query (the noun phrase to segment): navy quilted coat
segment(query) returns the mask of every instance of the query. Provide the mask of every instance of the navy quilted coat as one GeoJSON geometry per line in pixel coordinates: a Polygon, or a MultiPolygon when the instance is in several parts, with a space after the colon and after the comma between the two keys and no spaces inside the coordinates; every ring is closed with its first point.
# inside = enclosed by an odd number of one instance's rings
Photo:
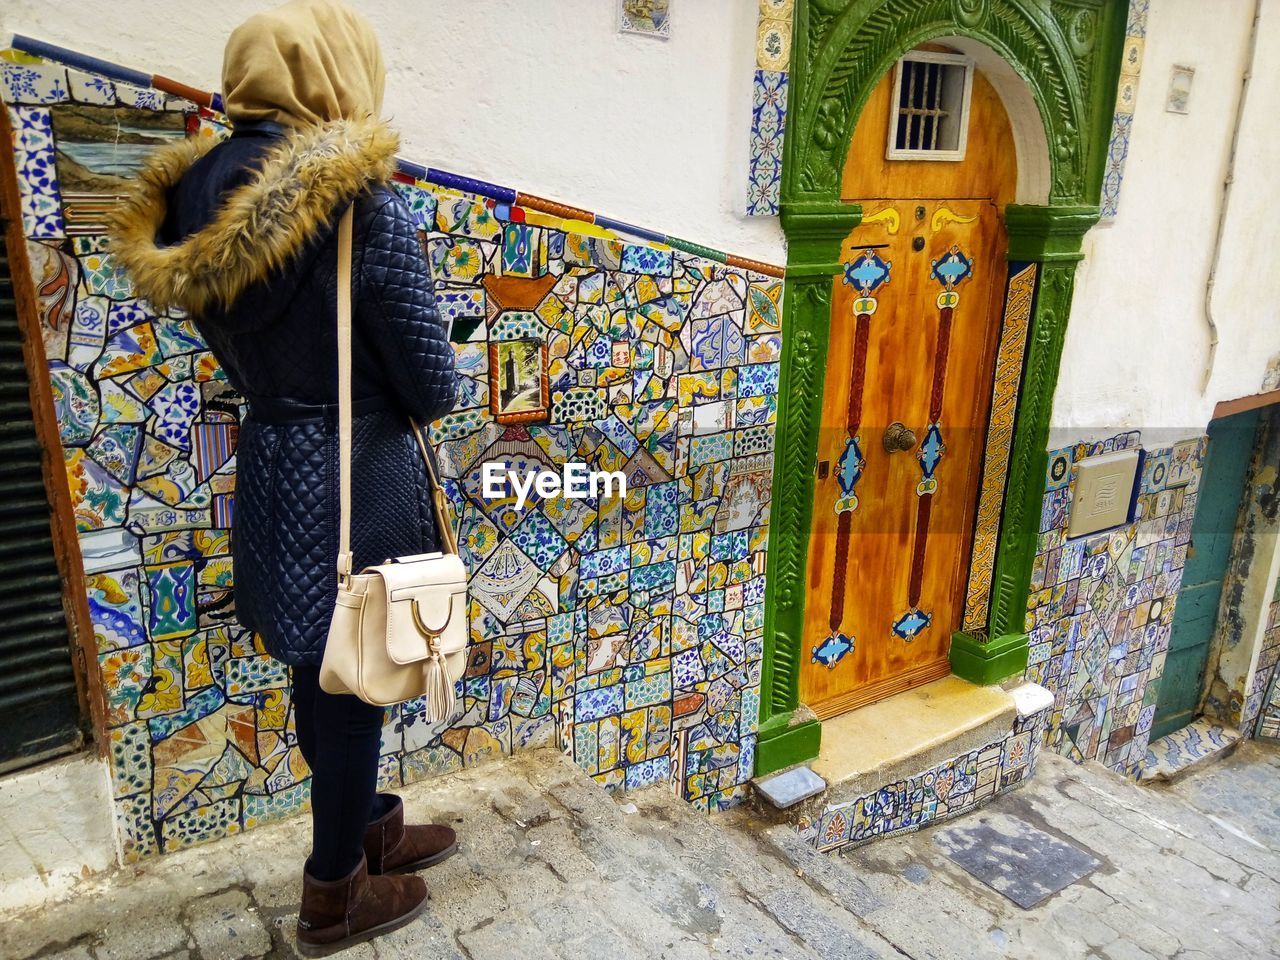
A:
{"type": "MultiPolygon", "coordinates": [[[[340,157],[330,161],[313,142],[267,122],[238,128],[231,138],[195,159],[174,183],[171,175],[156,245],[162,252],[193,238],[219,236],[212,228],[237,194],[251,194],[243,214],[251,221],[232,239],[250,251],[279,239],[279,225],[259,219],[296,216],[294,248],[262,250],[262,259],[280,261],[273,269],[251,268],[242,290],[215,289],[209,303],[189,303],[195,322],[235,388],[248,400],[248,412],[239,434],[232,542],[237,619],[261,635],[269,652],[289,664],[320,664],[335,597],[339,526],[336,324],[337,220],[352,195],[355,203],[353,266],[353,365],[354,428],[352,545],[356,570],[392,557],[438,549],[425,469],[408,424],[411,416],[424,425],[450,411],[455,399],[454,357],[437,312],[432,284],[414,223],[403,200],[381,178],[385,156],[368,162],[357,132],[340,157]],[[347,161],[357,172],[342,182],[336,207],[311,199],[314,215],[299,211],[296,192],[313,190],[307,170],[317,148],[324,176],[343,179],[347,161]],[[263,185],[263,176],[286,180],[263,185]]],[[[220,256],[195,246],[193,255],[220,256]]],[[[327,180],[313,189],[333,190],[327,180]]]]}

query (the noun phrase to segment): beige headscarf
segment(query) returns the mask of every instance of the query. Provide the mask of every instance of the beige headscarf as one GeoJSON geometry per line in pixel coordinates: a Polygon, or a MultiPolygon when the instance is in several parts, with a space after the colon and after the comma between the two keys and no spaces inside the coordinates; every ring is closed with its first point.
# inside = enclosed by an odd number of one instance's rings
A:
{"type": "Polygon", "coordinates": [[[376,34],[365,19],[337,0],[293,0],[273,10],[252,16],[232,32],[225,49],[222,82],[225,109],[232,122],[267,120],[294,127],[336,120],[375,117],[380,113],[385,83],[384,63],[376,34]]]}

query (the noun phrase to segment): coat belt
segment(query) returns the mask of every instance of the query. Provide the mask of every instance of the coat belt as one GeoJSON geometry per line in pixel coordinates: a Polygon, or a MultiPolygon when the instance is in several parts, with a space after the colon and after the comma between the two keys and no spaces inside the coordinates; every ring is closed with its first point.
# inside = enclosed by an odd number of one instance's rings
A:
{"type": "MultiPolygon", "coordinates": [[[[275,424],[322,423],[336,423],[338,415],[338,403],[309,403],[286,398],[248,397],[249,416],[260,423],[275,424]]],[[[391,408],[390,399],[384,395],[379,394],[353,401],[353,418],[391,408]]]]}

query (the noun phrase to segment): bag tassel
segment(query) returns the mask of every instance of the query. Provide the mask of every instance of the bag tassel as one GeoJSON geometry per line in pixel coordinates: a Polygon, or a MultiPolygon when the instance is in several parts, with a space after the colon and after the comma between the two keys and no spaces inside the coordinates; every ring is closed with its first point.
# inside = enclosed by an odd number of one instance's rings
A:
{"type": "Polygon", "coordinates": [[[454,684],[450,681],[444,660],[440,653],[436,650],[425,666],[426,674],[426,712],[429,722],[439,722],[449,719],[452,715],[455,703],[455,695],[454,684]]]}

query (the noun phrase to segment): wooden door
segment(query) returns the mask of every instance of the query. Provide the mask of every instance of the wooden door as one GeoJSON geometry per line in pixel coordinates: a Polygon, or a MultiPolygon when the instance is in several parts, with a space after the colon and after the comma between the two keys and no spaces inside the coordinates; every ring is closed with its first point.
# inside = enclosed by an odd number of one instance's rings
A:
{"type": "Polygon", "coordinates": [[[1006,273],[1003,233],[996,204],[988,199],[865,200],[863,221],[844,244],[845,275],[836,280],[818,457],[806,607],[806,661],[801,672],[801,697],[822,718],[948,674],[949,636],[960,624],[999,324],[997,295],[1006,273]]]}
{"type": "Polygon", "coordinates": [[[1196,717],[1203,688],[1211,642],[1216,628],[1219,605],[1253,446],[1259,411],[1253,410],[1211,422],[1206,462],[1200,483],[1189,550],[1174,613],[1170,643],[1158,689],[1151,739],[1157,739],[1185,726],[1196,717]]]}

